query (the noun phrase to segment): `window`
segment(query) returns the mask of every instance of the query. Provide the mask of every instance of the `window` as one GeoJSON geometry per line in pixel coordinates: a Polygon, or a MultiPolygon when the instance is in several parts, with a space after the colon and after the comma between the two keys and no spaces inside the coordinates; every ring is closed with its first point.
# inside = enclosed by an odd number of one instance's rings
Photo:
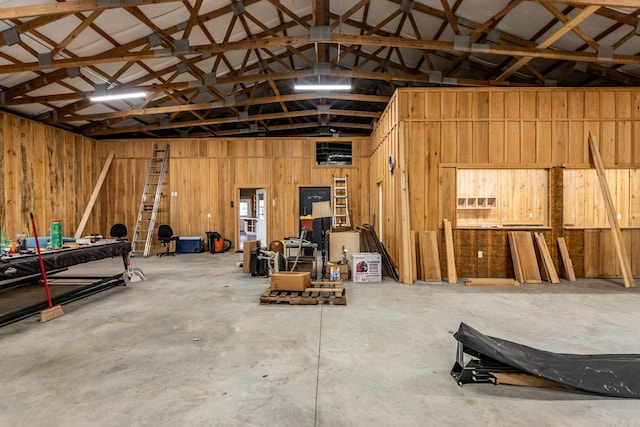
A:
{"type": "MultiPolygon", "coordinates": [[[[610,227],[605,205],[600,186],[599,180],[595,169],[572,169],[563,171],[563,194],[564,226],[579,228],[606,228],[610,227]]],[[[620,227],[638,227],[640,223],[638,195],[640,194],[640,169],[605,169],[605,174],[613,204],[620,227]]]]}
{"type": "Polygon", "coordinates": [[[241,201],[240,199],[239,210],[239,216],[242,217],[246,217],[250,216],[250,200],[242,199],[241,201]]]}
{"type": "Polygon", "coordinates": [[[352,165],[352,142],[316,142],[316,165],[352,165]]]}
{"type": "Polygon", "coordinates": [[[457,169],[457,226],[488,227],[548,226],[548,171],[544,169],[457,169]]]}

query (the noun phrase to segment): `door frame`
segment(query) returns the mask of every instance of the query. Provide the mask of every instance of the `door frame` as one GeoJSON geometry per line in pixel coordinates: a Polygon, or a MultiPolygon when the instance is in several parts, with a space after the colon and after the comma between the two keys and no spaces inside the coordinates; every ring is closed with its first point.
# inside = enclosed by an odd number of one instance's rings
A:
{"type": "MultiPolygon", "coordinates": [[[[271,189],[269,185],[259,184],[234,184],[234,196],[232,201],[234,205],[234,218],[233,222],[234,226],[234,246],[236,251],[240,251],[240,222],[239,218],[240,200],[240,190],[243,189],[257,190],[262,189],[266,189],[266,198],[265,209],[267,210],[266,221],[266,234],[267,240],[270,234],[271,228],[270,214],[269,216],[268,212],[270,205],[269,200],[273,200],[273,196],[271,194],[271,189]]],[[[261,242],[261,245],[267,246],[269,242],[261,242]]]]}

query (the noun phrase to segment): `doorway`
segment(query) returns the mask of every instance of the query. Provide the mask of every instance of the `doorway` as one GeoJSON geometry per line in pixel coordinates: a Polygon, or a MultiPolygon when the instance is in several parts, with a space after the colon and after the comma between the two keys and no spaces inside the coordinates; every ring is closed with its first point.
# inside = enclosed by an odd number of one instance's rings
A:
{"type": "MultiPolygon", "coordinates": [[[[312,214],[313,207],[313,203],[323,201],[331,201],[331,187],[299,187],[299,215],[302,217],[307,216],[312,214]]],[[[319,244],[320,248],[323,242],[322,241],[321,222],[313,220],[312,227],[305,227],[307,230],[307,234],[306,239],[319,244]]],[[[298,233],[302,232],[303,224],[302,219],[300,220],[298,233]]]]}
{"type": "Polygon", "coordinates": [[[238,217],[238,250],[242,251],[244,247],[244,242],[248,240],[259,240],[262,246],[267,245],[267,217],[266,188],[238,188],[238,195],[237,213],[238,217]]]}

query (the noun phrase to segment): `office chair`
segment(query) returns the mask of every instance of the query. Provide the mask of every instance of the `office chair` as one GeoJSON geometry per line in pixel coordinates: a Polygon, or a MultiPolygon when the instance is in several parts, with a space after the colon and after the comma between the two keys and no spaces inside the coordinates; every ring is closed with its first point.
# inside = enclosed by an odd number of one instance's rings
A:
{"type": "Polygon", "coordinates": [[[117,223],[112,226],[110,230],[110,236],[115,239],[119,241],[124,241],[128,240],[125,237],[127,236],[128,232],[126,225],[119,223],[117,223]]]}
{"type": "Polygon", "coordinates": [[[175,250],[172,252],[170,252],[170,245],[171,241],[176,241],[180,238],[178,236],[174,236],[172,228],[168,224],[164,224],[159,226],[158,231],[158,239],[166,248],[166,252],[161,252],[156,255],[162,257],[160,256],[168,255],[175,256],[175,250]]]}

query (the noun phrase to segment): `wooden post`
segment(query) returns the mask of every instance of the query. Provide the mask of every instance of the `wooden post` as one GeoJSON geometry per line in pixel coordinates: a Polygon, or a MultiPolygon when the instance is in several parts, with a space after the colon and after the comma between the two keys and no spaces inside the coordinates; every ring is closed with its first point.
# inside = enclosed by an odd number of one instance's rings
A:
{"type": "Polygon", "coordinates": [[[107,174],[108,170],[116,152],[112,150],[109,154],[106,160],[93,191],[82,218],[74,236],[77,239],[81,237],[94,205],[96,201],[107,174]]]}
{"type": "Polygon", "coordinates": [[[599,152],[591,133],[589,133],[588,144],[598,178],[605,205],[606,211],[610,224],[616,252],[623,277],[625,287],[629,288],[635,286],[634,280],[629,261],[614,207],[612,199],[606,178],[603,163],[599,152]]]}

